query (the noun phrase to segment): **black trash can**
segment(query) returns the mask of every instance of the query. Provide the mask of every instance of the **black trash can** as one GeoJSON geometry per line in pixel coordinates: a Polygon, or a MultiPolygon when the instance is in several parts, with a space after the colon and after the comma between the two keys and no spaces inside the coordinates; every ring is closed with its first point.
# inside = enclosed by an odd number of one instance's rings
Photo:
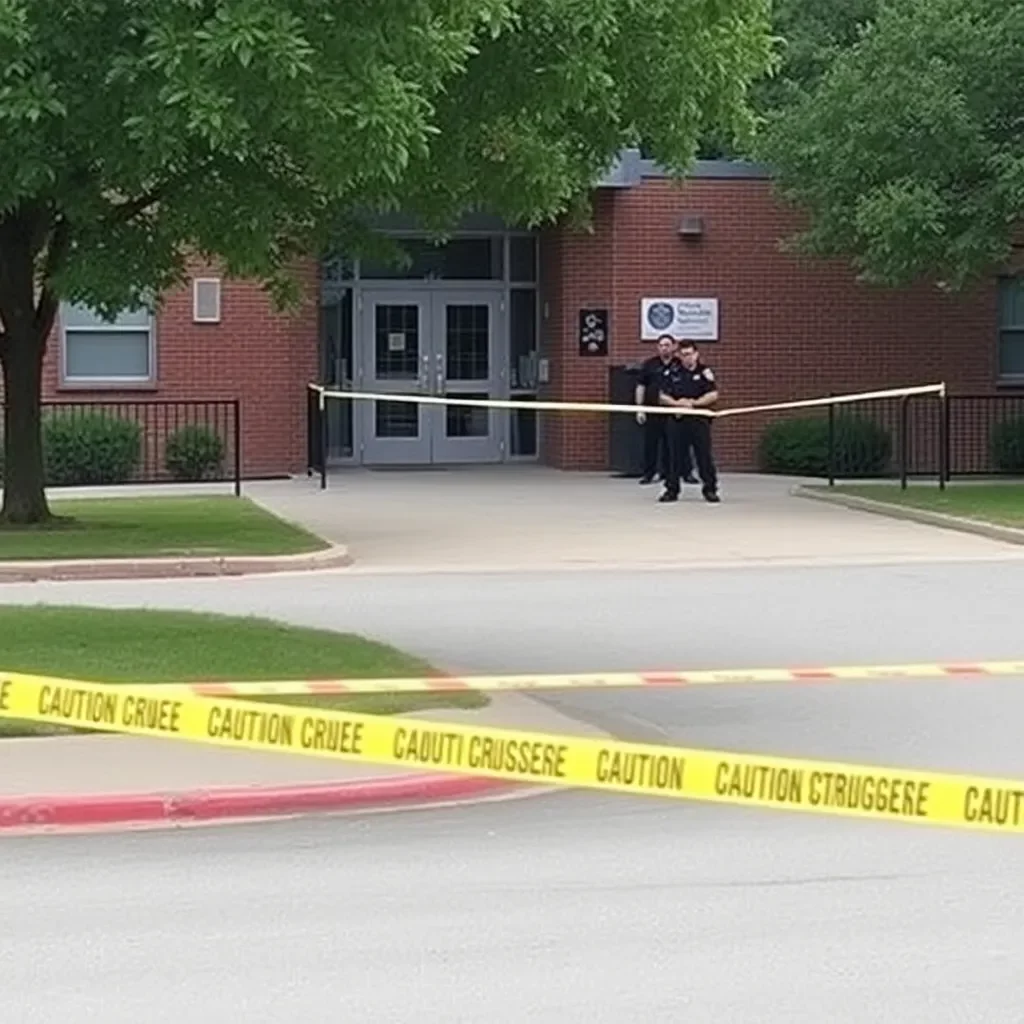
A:
{"type": "MultiPolygon", "coordinates": [[[[643,468],[643,432],[634,415],[616,412],[610,414],[608,463],[611,475],[628,478],[640,478],[643,468]]],[[[617,405],[633,405],[635,401],[635,391],[640,367],[636,365],[615,365],[609,367],[609,403],[617,405]]]]}

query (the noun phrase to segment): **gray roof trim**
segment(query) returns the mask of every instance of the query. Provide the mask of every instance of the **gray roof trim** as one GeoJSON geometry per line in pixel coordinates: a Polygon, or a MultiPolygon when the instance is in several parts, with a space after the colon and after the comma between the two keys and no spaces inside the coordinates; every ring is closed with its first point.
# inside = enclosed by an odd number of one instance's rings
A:
{"type": "MultiPolygon", "coordinates": [[[[606,173],[597,183],[596,188],[632,188],[641,183],[644,178],[657,179],[670,178],[671,174],[654,161],[642,157],[639,150],[627,149],[622,152],[606,173]]],[[[763,165],[748,161],[716,160],[696,160],[687,175],[688,179],[728,179],[769,180],[772,176],[769,169],[763,165]]]]}

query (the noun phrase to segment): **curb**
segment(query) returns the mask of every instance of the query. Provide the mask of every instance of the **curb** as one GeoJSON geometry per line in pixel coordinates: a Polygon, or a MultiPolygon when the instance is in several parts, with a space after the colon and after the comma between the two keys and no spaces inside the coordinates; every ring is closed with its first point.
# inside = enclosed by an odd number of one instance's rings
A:
{"type": "Polygon", "coordinates": [[[374,807],[412,805],[470,799],[519,788],[518,784],[502,780],[459,775],[417,774],[350,782],[264,787],[216,788],[154,793],[0,797],[0,830],[47,827],[70,828],[89,826],[192,823],[362,809],[374,807]]]}
{"type": "Polygon", "coordinates": [[[0,561],[0,583],[87,580],[181,578],[221,577],[275,573],[320,571],[348,567],[354,562],[346,546],[332,545],[323,550],[292,555],[266,556],[221,556],[123,559],[0,561]]]}
{"type": "Polygon", "coordinates": [[[915,522],[955,531],[974,534],[991,539],[1024,546],[1024,529],[1003,526],[927,510],[914,508],[856,496],[825,492],[802,485],[797,485],[791,491],[792,495],[825,502],[855,510],[882,515],[891,518],[915,522]]]}

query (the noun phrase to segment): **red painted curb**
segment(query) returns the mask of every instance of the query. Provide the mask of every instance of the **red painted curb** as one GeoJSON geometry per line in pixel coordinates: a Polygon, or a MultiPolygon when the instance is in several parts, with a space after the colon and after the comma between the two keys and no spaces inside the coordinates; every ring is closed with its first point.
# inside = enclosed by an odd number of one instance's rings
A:
{"type": "Polygon", "coordinates": [[[361,781],[270,787],[211,788],[167,793],[63,795],[59,796],[38,795],[0,798],[0,828],[73,827],[139,823],[205,821],[433,802],[471,798],[516,786],[503,780],[456,775],[407,775],[361,781]]]}

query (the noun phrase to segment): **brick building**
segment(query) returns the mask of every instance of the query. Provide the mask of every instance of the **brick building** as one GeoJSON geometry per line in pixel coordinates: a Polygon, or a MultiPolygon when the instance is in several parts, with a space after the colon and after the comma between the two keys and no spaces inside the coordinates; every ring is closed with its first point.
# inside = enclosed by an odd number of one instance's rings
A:
{"type": "MultiPolygon", "coordinates": [[[[846,265],[783,254],[778,244],[799,222],[774,199],[766,172],[750,165],[704,161],[680,188],[637,154],[628,151],[596,190],[594,229],[580,234],[561,227],[531,235],[484,216],[470,218],[444,248],[430,246],[401,216],[381,220],[379,229],[402,238],[412,261],[407,269],[345,262],[302,267],[307,300],[297,312],[276,316],[258,287],[198,271],[189,288],[168,296],[158,316],[124,317],[114,325],[100,324],[82,310],[62,309],[48,356],[45,397],[51,401],[138,401],[240,399],[244,472],[248,476],[301,472],[306,468],[306,384],[314,380],[375,393],[418,393],[565,401],[607,401],[610,367],[637,362],[650,353],[657,324],[684,303],[707,360],[719,374],[725,404],[752,404],[946,380],[952,391],[982,393],[1024,388],[1024,279],[1006,274],[954,298],[923,286],[895,293],[858,284],[846,265]],[[604,344],[596,334],[581,338],[582,328],[606,328],[604,344]],[[648,312],[648,340],[642,340],[642,311],[648,312]],[[652,299],[669,300],[651,312],[652,299]]],[[[413,465],[536,459],[565,469],[602,469],[608,465],[608,421],[600,414],[501,412],[360,400],[330,405],[329,452],[332,463],[413,465]]],[[[716,444],[723,469],[752,469],[763,418],[716,425],[716,444]]]]}

